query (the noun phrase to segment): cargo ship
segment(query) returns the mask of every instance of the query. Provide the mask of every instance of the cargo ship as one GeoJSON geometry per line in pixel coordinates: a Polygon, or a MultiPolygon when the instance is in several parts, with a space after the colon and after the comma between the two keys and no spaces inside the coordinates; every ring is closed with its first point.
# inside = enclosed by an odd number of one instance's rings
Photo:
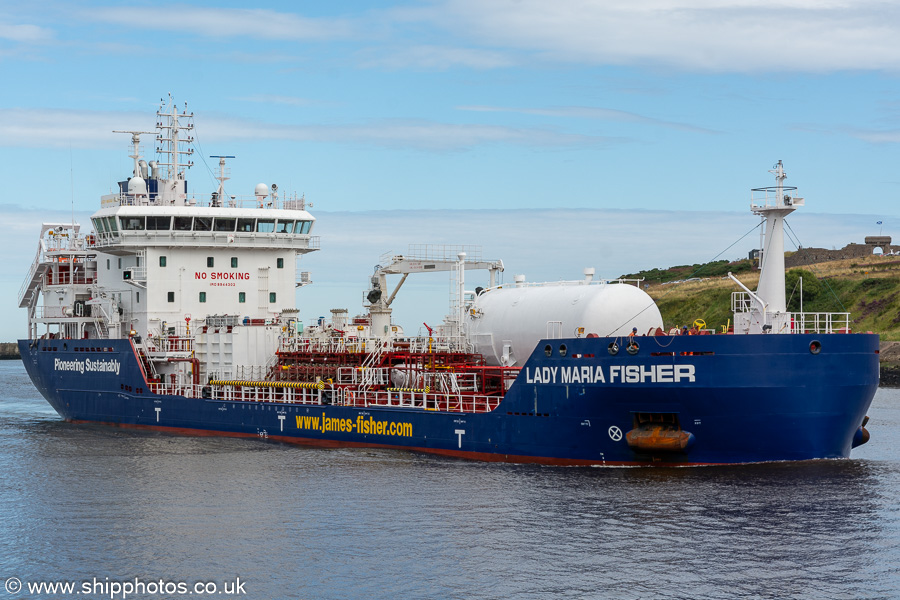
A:
{"type": "Polygon", "coordinates": [[[395,448],[469,459],[557,465],[699,465],[848,457],[852,448],[867,441],[866,414],[879,382],[878,335],[851,332],[850,314],[789,312],[785,301],[783,219],[804,202],[789,185],[780,160],[773,170],[776,185],[751,190],[751,209],[763,225],[760,282],[755,292],[733,277],[733,329],[711,332],[700,322],[686,335],[666,330],[655,302],[636,281],[596,279],[591,268],[578,281],[502,283],[503,261],[484,259],[476,246],[411,246],[407,254],[387,256],[361,288],[361,310],[333,309],[330,317],[304,322],[294,302],[312,278],[297,266],[303,255],[321,248],[306,199],[261,183],[245,198],[227,192],[227,156],[219,156],[218,189],[203,198],[188,193],[186,174],[192,163],[192,114],[168,102],[157,110],[156,160],[144,160],[138,131],[131,131],[132,174],[118,183],[118,191],[104,196],[87,232],[75,223],[43,223],[36,256],[19,294],[19,305],[28,311],[28,337],[18,342],[22,360],[35,386],[63,419],[197,435],[246,436],[315,446],[395,448]],[[410,274],[445,271],[453,289],[444,321],[411,335],[393,320],[392,303],[410,274]]]}

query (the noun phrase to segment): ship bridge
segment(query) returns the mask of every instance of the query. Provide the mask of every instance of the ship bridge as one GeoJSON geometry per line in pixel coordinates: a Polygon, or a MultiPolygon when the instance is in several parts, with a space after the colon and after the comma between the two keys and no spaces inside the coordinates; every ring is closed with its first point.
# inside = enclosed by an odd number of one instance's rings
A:
{"type": "Polygon", "coordinates": [[[180,206],[119,206],[101,209],[91,217],[97,237],[96,246],[106,253],[117,255],[133,254],[136,249],[151,247],[240,248],[277,249],[292,250],[303,253],[320,249],[319,237],[309,235],[316,219],[305,210],[266,208],[247,208],[180,206]]]}

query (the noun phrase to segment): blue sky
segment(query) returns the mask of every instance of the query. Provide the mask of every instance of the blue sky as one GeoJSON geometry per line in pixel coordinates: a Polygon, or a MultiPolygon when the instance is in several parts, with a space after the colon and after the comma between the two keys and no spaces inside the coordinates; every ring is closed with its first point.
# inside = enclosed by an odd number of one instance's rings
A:
{"type": "MultiPolygon", "coordinates": [[[[196,114],[197,163],[189,175],[189,187],[204,197],[217,185],[200,155],[233,154],[230,194],[249,194],[259,181],[306,194],[320,220],[323,250],[308,265],[316,281],[355,287],[354,280],[325,272],[336,246],[354,223],[368,245],[345,258],[368,273],[383,252],[430,241],[485,245],[484,255],[505,258],[511,269],[552,279],[578,277],[585,265],[611,277],[632,269],[708,260],[755,224],[746,212],[749,188],[773,183],[767,169],[783,158],[789,179],[806,196],[807,231],[797,231],[805,245],[842,246],[884,223],[884,233],[893,235],[900,178],[896,170],[900,123],[900,8],[883,2],[701,0],[551,3],[532,0],[452,0],[429,2],[261,2],[250,6],[234,2],[22,3],[0,5],[0,211],[16,229],[5,249],[19,264],[0,271],[5,288],[17,291],[31,258],[39,224],[49,211],[89,213],[117,181],[131,172],[127,138],[112,129],[152,129],[159,99],[170,93],[196,114]],[[615,224],[641,240],[639,255],[592,251],[621,232],[585,215],[620,215],[633,211],[615,224]],[[566,248],[569,231],[592,230],[599,243],[587,250],[566,248]],[[536,234],[533,215],[561,209],[560,217],[536,234]],[[419,210],[471,211],[423,219],[419,210]],[[383,219],[358,218],[364,211],[395,211],[383,219]],[[507,258],[521,247],[521,266],[507,258]],[[725,220],[733,230],[710,232],[725,220]],[[734,212],[735,220],[704,211],[734,212]],[[547,250],[529,252],[539,238],[547,250]]],[[[25,328],[6,324],[0,338],[10,340],[25,328]]],[[[0,303],[13,309],[16,294],[3,292],[0,303]]],[[[743,255],[748,247],[737,246],[731,259],[743,255]]]]}

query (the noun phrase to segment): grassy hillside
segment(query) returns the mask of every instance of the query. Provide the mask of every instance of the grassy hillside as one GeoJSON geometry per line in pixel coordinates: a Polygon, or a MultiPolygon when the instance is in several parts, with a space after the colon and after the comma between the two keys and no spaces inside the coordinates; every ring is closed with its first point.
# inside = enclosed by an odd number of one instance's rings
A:
{"type": "MultiPolygon", "coordinates": [[[[900,261],[893,257],[873,257],[823,263],[789,271],[786,275],[786,294],[789,299],[788,310],[800,311],[799,278],[803,279],[803,312],[850,312],[853,331],[877,331],[883,340],[900,340],[900,261]]],[[[657,269],[624,276],[630,278],[644,277],[647,291],[657,302],[667,328],[693,323],[697,319],[703,319],[710,328],[720,330],[731,318],[731,293],[740,289],[724,275],[730,270],[750,289],[755,289],[758,281],[758,271],[753,270],[748,260],[731,263],[719,261],[705,265],[685,265],[663,270],[657,269]]]]}

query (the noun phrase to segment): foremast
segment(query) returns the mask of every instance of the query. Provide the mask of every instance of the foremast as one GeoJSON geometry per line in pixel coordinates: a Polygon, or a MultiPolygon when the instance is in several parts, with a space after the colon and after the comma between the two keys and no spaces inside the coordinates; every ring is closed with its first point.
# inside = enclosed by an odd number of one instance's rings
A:
{"type": "Polygon", "coordinates": [[[765,220],[761,234],[760,276],[756,294],[765,302],[766,316],[775,319],[786,311],[784,244],[784,218],[795,210],[797,206],[804,206],[804,198],[794,197],[788,192],[795,192],[797,188],[784,186],[784,181],[787,177],[780,159],[773,169],[768,172],[775,174],[776,183],[774,187],[757,188],[751,191],[757,195],[751,200],[751,210],[753,214],[761,216],[765,220]]]}
{"type": "Polygon", "coordinates": [[[751,211],[763,219],[760,244],[760,276],[756,292],[751,291],[729,272],[729,277],[745,291],[732,294],[732,308],[734,312],[734,333],[757,333],[849,332],[849,313],[821,313],[787,312],[785,281],[784,231],[785,218],[797,208],[805,205],[804,199],[796,195],[797,187],[783,185],[787,176],[780,159],[770,172],[775,176],[775,186],[751,189],[751,211]]]}
{"type": "Polygon", "coordinates": [[[775,175],[776,185],[751,189],[751,212],[763,219],[760,235],[760,276],[756,292],[752,292],[729,272],[729,277],[746,291],[734,293],[732,303],[736,333],[793,333],[792,315],[787,312],[785,288],[784,233],[785,217],[804,204],[804,199],[793,195],[798,188],[783,185],[787,176],[780,159],[769,172],[775,175]]]}

